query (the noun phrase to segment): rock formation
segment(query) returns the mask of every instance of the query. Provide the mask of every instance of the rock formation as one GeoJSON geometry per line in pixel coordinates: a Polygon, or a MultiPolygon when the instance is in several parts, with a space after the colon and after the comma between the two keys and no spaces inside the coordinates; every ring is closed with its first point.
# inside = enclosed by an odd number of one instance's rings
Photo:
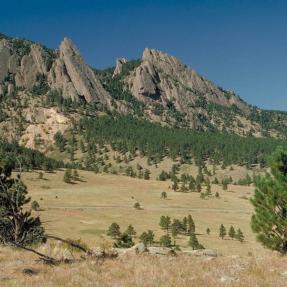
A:
{"type": "Polygon", "coordinates": [[[146,103],[158,102],[165,106],[172,102],[177,109],[177,110],[182,112],[189,113],[192,106],[201,97],[209,102],[225,106],[230,106],[234,104],[244,111],[248,110],[248,106],[238,97],[232,93],[220,89],[214,84],[201,76],[195,71],[189,68],[174,57],[154,49],[148,49],[146,48],[143,53],[141,65],[137,67],[133,73],[128,77],[127,81],[132,93],[137,99],[146,103]]]}
{"type": "Polygon", "coordinates": [[[118,60],[117,58],[116,65],[116,66],[114,70],[113,77],[114,77],[122,72],[122,68],[123,64],[124,64],[128,61],[124,58],[119,58],[118,60]]]}
{"type": "MultiPolygon", "coordinates": [[[[66,38],[62,41],[59,51],[52,51],[45,48],[40,45],[24,40],[0,38],[0,83],[9,77],[16,87],[21,87],[31,91],[37,80],[37,75],[44,75],[50,88],[59,90],[65,98],[69,98],[73,100],[78,100],[82,98],[87,102],[99,102],[109,109],[111,108],[111,96],[104,89],[91,68],[85,63],[78,50],[70,40],[66,38]]],[[[12,91],[11,85],[9,90],[12,91]]]]}

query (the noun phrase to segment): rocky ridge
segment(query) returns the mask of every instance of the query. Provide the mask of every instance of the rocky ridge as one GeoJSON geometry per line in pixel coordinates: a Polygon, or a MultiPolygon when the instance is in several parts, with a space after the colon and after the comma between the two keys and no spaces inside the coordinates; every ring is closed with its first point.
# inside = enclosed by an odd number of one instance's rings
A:
{"type": "Polygon", "coordinates": [[[79,51],[68,38],[64,38],[60,46],[59,50],[50,50],[38,44],[32,43],[31,41],[0,37],[0,78],[2,94],[6,87],[8,94],[12,94],[13,90],[13,84],[18,88],[28,90],[32,90],[38,80],[40,74],[50,89],[56,89],[61,93],[63,97],[76,101],[82,98],[87,102],[99,102],[109,109],[111,108],[111,97],[103,88],[101,84],[90,67],[86,64],[81,56],[79,51]]]}
{"type": "Polygon", "coordinates": [[[69,38],[64,38],[58,49],[52,50],[31,41],[10,37],[0,34],[0,96],[1,100],[0,119],[0,125],[6,137],[16,139],[22,144],[34,148],[33,139],[38,134],[47,139],[49,144],[53,142],[52,135],[58,131],[65,132],[74,120],[81,117],[78,113],[78,107],[83,103],[82,109],[86,109],[89,104],[104,113],[114,111],[123,114],[130,114],[143,119],[169,126],[183,128],[190,128],[202,131],[221,131],[243,135],[282,137],[287,134],[287,116],[282,112],[272,112],[264,111],[249,105],[233,92],[224,90],[202,76],[176,58],[160,51],[146,48],[141,59],[129,61],[124,58],[117,59],[115,67],[99,71],[93,69],[86,64],[79,51],[69,38]],[[56,112],[50,111],[47,121],[37,120],[38,116],[32,118],[33,108],[37,111],[46,108],[54,108],[56,112]],[[62,107],[57,106],[57,102],[66,100],[72,103],[80,103],[73,106],[73,119],[71,114],[63,114],[62,107]],[[60,116],[65,116],[65,127],[57,122],[60,116]],[[49,137],[45,130],[53,131],[49,137]],[[45,104],[48,96],[49,104],[45,104]],[[17,116],[17,120],[12,119],[17,116]]]}

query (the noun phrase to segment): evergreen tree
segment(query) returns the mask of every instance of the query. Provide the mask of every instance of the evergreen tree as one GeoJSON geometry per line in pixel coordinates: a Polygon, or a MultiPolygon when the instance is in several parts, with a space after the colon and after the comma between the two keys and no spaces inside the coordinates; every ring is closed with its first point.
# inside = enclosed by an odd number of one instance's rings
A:
{"type": "Polygon", "coordinates": [[[206,184],[206,193],[207,195],[211,195],[211,186],[210,181],[211,180],[207,179],[206,184]]]}
{"type": "Polygon", "coordinates": [[[138,210],[142,209],[141,208],[139,201],[138,203],[137,201],[134,205],[134,208],[138,210]]]}
{"type": "Polygon", "coordinates": [[[200,182],[196,183],[196,190],[197,192],[201,192],[201,190],[202,188],[200,183],[198,183],[200,182]]]}
{"type": "Polygon", "coordinates": [[[107,232],[107,235],[112,237],[113,238],[117,238],[119,237],[121,233],[120,230],[120,226],[116,223],[115,222],[111,224],[107,232]]]}
{"type": "Polygon", "coordinates": [[[178,226],[172,225],[171,226],[171,235],[174,239],[178,236],[179,232],[178,228],[176,227],[178,226]]]}
{"type": "Polygon", "coordinates": [[[19,245],[23,246],[45,241],[46,237],[45,232],[39,217],[32,217],[30,212],[25,206],[31,201],[30,197],[27,197],[28,192],[26,187],[21,180],[20,176],[16,178],[11,178],[11,170],[1,166],[0,171],[0,241],[2,244],[13,245],[19,245]]]}
{"type": "Polygon", "coordinates": [[[54,137],[55,143],[55,145],[59,148],[60,152],[64,152],[67,140],[65,138],[61,133],[59,130],[55,135],[54,137]]]}
{"type": "Polygon", "coordinates": [[[166,247],[170,247],[172,245],[171,238],[169,234],[167,234],[160,237],[160,245],[166,247]]]}
{"type": "Polygon", "coordinates": [[[133,226],[130,224],[127,228],[125,232],[127,234],[131,236],[135,236],[136,234],[136,232],[133,226]]]}
{"type": "Polygon", "coordinates": [[[146,246],[150,245],[151,246],[154,242],[154,234],[152,230],[148,230],[147,232],[143,232],[140,236],[139,238],[142,243],[146,246]]]}
{"type": "Polygon", "coordinates": [[[219,237],[223,239],[224,239],[224,238],[226,235],[226,229],[222,223],[220,226],[219,233],[219,237]]]}
{"type": "Polygon", "coordinates": [[[172,237],[175,237],[173,238],[177,237],[177,236],[180,232],[184,231],[184,229],[181,221],[177,219],[173,219],[173,221],[171,225],[171,231],[172,237]]]}
{"type": "Polygon", "coordinates": [[[191,192],[195,192],[195,182],[194,181],[190,181],[189,185],[189,189],[191,192]]]}
{"type": "Polygon", "coordinates": [[[160,219],[160,224],[159,222],[160,227],[164,230],[166,230],[167,233],[169,229],[171,224],[171,220],[169,216],[161,216],[160,219]]]}
{"type": "Polygon", "coordinates": [[[70,169],[66,169],[65,173],[64,174],[63,181],[67,183],[71,183],[72,181],[73,176],[72,175],[72,170],[70,169]]]}
{"type": "Polygon", "coordinates": [[[188,224],[187,217],[185,216],[182,221],[182,225],[185,233],[186,232],[187,234],[188,230],[188,224]]]}
{"type": "Polygon", "coordinates": [[[164,199],[168,198],[167,197],[167,193],[166,192],[162,192],[161,194],[161,198],[164,199]]]}
{"type": "Polygon", "coordinates": [[[233,239],[235,238],[235,233],[236,235],[235,230],[233,226],[231,226],[228,233],[229,237],[233,239]]]}
{"type": "Polygon", "coordinates": [[[254,196],[251,201],[255,208],[255,212],[252,217],[251,222],[251,226],[254,232],[257,233],[257,238],[264,246],[273,250],[276,250],[282,253],[287,253],[287,174],[287,151],[280,147],[279,146],[273,154],[270,160],[271,174],[268,174],[264,177],[258,177],[255,182],[256,188],[254,196]]]}
{"type": "Polygon", "coordinates": [[[193,233],[191,233],[189,241],[189,245],[193,250],[204,249],[204,248],[199,242],[196,235],[193,233]]]}
{"type": "Polygon", "coordinates": [[[80,177],[78,172],[76,169],[74,170],[73,171],[72,179],[75,181],[79,181],[80,179],[80,177]]]}
{"type": "Polygon", "coordinates": [[[168,173],[164,171],[162,171],[159,175],[159,180],[162,181],[166,181],[169,177],[168,173]]]}
{"type": "Polygon", "coordinates": [[[241,242],[245,241],[244,240],[244,236],[242,231],[240,230],[242,229],[238,229],[235,235],[235,238],[241,242]]]}
{"type": "Polygon", "coordinates": [[[133,246],[134,244],[133,239],[132,241],[132,236],[128,235],[130,234],[124,233],[119,235],[114,243],[114,247],[117,248],[129,248],[133,246]]]}
{"type": "Polygon", "coordinates": [[[150,171],[147,169],[145,169],[144,174],[144,178],[145,180],[149,180],[150,178],[150,171]]]}
{"type": "Polygon", "coordinates": [[[172,190],[177,191],[178,189],[178,185],[177,181],[174,181],[172,186],[172,190]]]}
{"type": "Polygon", "coordinates": [[[190,234],[194,233],[195,231],[195,224],[193,219],[191,215],[188,215],[187,220],[187,233],[190,234]]]}

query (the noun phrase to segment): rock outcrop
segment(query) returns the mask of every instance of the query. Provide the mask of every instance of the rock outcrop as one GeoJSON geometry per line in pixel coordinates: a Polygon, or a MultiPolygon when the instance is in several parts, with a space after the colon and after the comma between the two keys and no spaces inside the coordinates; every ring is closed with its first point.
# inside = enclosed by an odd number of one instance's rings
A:
{"type": "MultiPolygon", "coordinates": [[[[47,94],[58,96],[75,101],[84,101],[88,103],[97,103],[100,111],[114,111],[124,114],[138,115],[151,122],[156,122],[162,125],[189,128],[204,131],[222,131],[244,135],[263,136],[267,134],[274,137],[281,137],[283,131],[287,126],[287,118],[281,113],[279,117],[269,113],[272,122],[267,129],[261,123],[260,116],[261,110],[250,106],[234,93],[223,89],[203,77],[176,58],[160,51],[146,48],[143,53],[141,60],[134,60],[128,61],[123,58],[117,59],[115,70],[109,69],[97,71],[88,66],[71,40],[64,38],[58,50],[52,50],[31,41],[8,37],[0,34],[0,95],[12,96],[17,94],[20,98],[25,94],[29,100],[32,92],[36,96],[47,94]],[[278,126],[278,118],[282,119],[278,126]]],[[[37,130],[31,126],[28,135],[37,130]]],[[[11,130],[11,120],[6,129],[11,130]]],[[[7,113],[3,109],[2,118],[7,113]]],[[[46,98],[48,102],[53,102],[50,98],[46,98]]],[[[55,101],[61,105],[61,101],[55,101]]],[[[16,128],[15,122],[12,127],[16,128]]],[[[32,146],[31,141],[28,146],[32,146]]]]}
{"type": "Polygon", "coordinates": [[[89,103],[97,101],[102,103],[107,107],[111,108],[111,98],[109,94],[104,89],[92,70],[88,65],[86,65],[80,54],[78,50],[71,41],[67,37],[61,42],[59,53],[59,57],[52,67],[49,79],[51,82],[52,86],[62,89],[65,95],[73,99],[78,99],[82,97],[89,103]]]}
{"type": "Polygon", "coordinates": [[[116,65],[116,66],[114,70],[113,77],[114,77],[122,72],[123,63],[124,64],[128,61],[124,58],[119,58],[118,60],[117,58],[116,65]]]}
{"type": "Polygon", "coordinates": [[[76,101],[82,98],[87,102],[99,102],[109,109],[111,109],[111,97],[108,92],[104,89],[91,68],[86,64],[81,56],[79,51],[69,39],[65,38],[62,42],[58,51],[49,50],[40,45],[25,40],[0,38],[0,84],[10,86],[8,91],[12,92],[11,82],[17,87],[31,90],[37,81],[37,77],[39,74],[44,76],[50,89],[56,89],[62,94],[64,98],[69,98],[76,101]]]}
{"type": "Polygon", "coordinates": [[[192,107],[200,97],[204,98],[206,101],[228,107],[234,104],[242,110],[248,110],[248,106],[238,97],[232,93],[220,89],[214,84],[201,76],[195,71],[189,68],[174,57],[154,49],[146,49],[143,51],[142,62],[128,78],[127,82],[132,93],[138,100],[142,101],[146,104],[156,102],[160,103],[166,106],[170,103],[173,103],[177,110],[185,113],[189,113],[192,107]]]}

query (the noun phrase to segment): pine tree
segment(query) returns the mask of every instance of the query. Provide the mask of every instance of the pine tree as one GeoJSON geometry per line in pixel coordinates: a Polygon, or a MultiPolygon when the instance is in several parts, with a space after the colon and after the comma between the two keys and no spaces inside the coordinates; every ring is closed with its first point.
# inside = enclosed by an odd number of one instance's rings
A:
{"type": "Polygon", "coordinates": [[[198,183],[200,182],[196,183],[196,190],[197,192],[201,192],[201,190],[202,188],[200,183],[198,183]]]}
{"type": "Polygon", "coordinates": [[[204,248],[199,242],[196,235],[193,232],[190,236],[189,243],[189,245],[193,250],[204,249],[204,248]]]}
{"type": "Polygon", "coordinates": [[[147,169],[145,169],[144,174],[144,178],[145,180],[149,180],[150,178],[150,171],[147,169]]]}
{"type": "Polygon", "coordinates": [[[179,231],[177,227],[178,226],[176,226],[172,224],[171,227],[171,234],[173,238],[176,238],[179,233],[179,231]]]}
{"type": "Polygon", "coordinates": [[[189,185],[189,189],[191,192],[195,192],[195,182],[194,181],[190,181],[189,185]]]}
{"type": "Polygon", "coordinates": [[[265,177],[258,177],[255,182],[256,188],[254,196],[251,201],[255,208],[255,212],[252,217],[251,222],[251,226],[254,232],[257,233],[257,238],[264,246],[273,250],[276,250],[282,253],[287,253],[287,174],[287,151],[280,147],[279,146],[273,154],[270,160],[271,170],[271,175],[267,173],[265,177]]]}
{"type": "Polygon", "coordinates": [[[171,238],[169,234],[167,234],[160,237],[160,245],[166,247],[170,247],[172,245],[171,238]]]}
{"type": "Polygon", "coordinates": [[[143,232],[140,236],[139,238],[142,243],[146,246],[150,245],[151,246],[154,242],[154,234],[152,230],[148,230],[147,232],[143,232]]]}
{"type": "Polygon", "coordinates": [[[177,181],[174,181],[172,186],[172,190],[177,191],[178,189],[178,185],[177,181]]]}
{"type": "Polygon", "coordinates": [[[116,223],[115,222],[111,224],[107,232],[107,235],[113,237],[111,238],[116,238],[120,236],[121,232],[120,231],[120,226],[116,223]]]}
{"type": "Polygon", "coordinates": [[[211,186],[209,178],[207,178],[206,181],[206,195],[209,195],[207,196],[211,195],[211,186]]]}
{"type": "Polygon", "coordinates": [[[188,230],[188,226],[187,217],[185,216],[182,221],[182,225],[185,233],[186,232],[187,234],[188,230]]]}
{"type": "Polygon", "coordinates": [[[169,216],[161,216],[160,219],[160,224],[159,222],[160,227],[164,230],[166,230],[167,233],[169,229],[171,224],[171,220],[169,216]]]}
{"type": "Polygon", "coordinates": [[[28,192],[26,187],[21,180],[19,175],[17,178],[12,178],[10,172],[5,168],[0,168],[0,239],[0,243],[10,245],[19,245],[23,246],[35,243],[43,242],[46,238],[45,231],[39,217],[32,217],[31,212],[24,207],[30,202],[31,198],[27,196],[28,192]]]}
{"type": "Polygon", "coordinates": [[[131,236],[135,236],[136,234],[136,232],[133,226],[130,224],[127,228],[125,232],[127,234],[131,236]]]}
{"type": "Polygon", "coordinates": [[[161,198],[164,199],[168,198],[167,197],[167,193],[166,192],[162,192],[161,194],[161,198]]]}
{"type": "Polygon", "coordinates": [[[173,221],[171,225],[171,229],[172,237],[175,237],[173,238],[177,237],[177,235],[183,231],[185,231],[181,221],[177,219],[173,219],[173,221]]]}
{"type": "Polygon", "coordinates": [[[134,206],[133,207],[138,210],[142,209],[141,208],[141,206],[139,202],[134,203],[134,206]]]}
{"type": "Polygon", "coordinates": [[[65,173],[64,174],[63,181],[67,183],[71,183],[72,181],[72,170],[70,169],[66,169],[65,173]]]}
{"type": "Polygon", "coordinates": [[[235,235],[235,238],[241,242],[245,241],[244,240],[244,236],[242,231],[240,230],[242,229],[238,229],[235,235]]]}
{"type": "Polygon", "coordinates": [[[224,238],[226,235],[226,229],[222,223],[219,230],[219,237],[223,239],[224,239],[224,238]]]}
{"type": "Polygon", "coordinates": [[[195,224],[193,219],[191,215],[188,215],[187,220],[187,229],[188,227],[187,232],[189,234],[191,234],[195,232],[195,224]]]}
{"type": "Polygon", "coordinates": [[[126,233],[123,233],[119,235],[114,243],[114,247],[117,248],[129,248],[133,246],[134,244],[134,243],[131,236],[130,235],[126,233]]]}
{"type": "Polygon", "coordinates": [[[78,172],[75,168],[75,170],[73,170],[73,174],[72,177],[74,181],[79,181],[80,179],[80,177],[78,172]]]}
{"type": "Polygon", "coordinates": [[[233,226],[231,226],[228,233],[229,237],[233,239],[235,238],[235,233],[236,235],[235,230],[233,226]]]}

